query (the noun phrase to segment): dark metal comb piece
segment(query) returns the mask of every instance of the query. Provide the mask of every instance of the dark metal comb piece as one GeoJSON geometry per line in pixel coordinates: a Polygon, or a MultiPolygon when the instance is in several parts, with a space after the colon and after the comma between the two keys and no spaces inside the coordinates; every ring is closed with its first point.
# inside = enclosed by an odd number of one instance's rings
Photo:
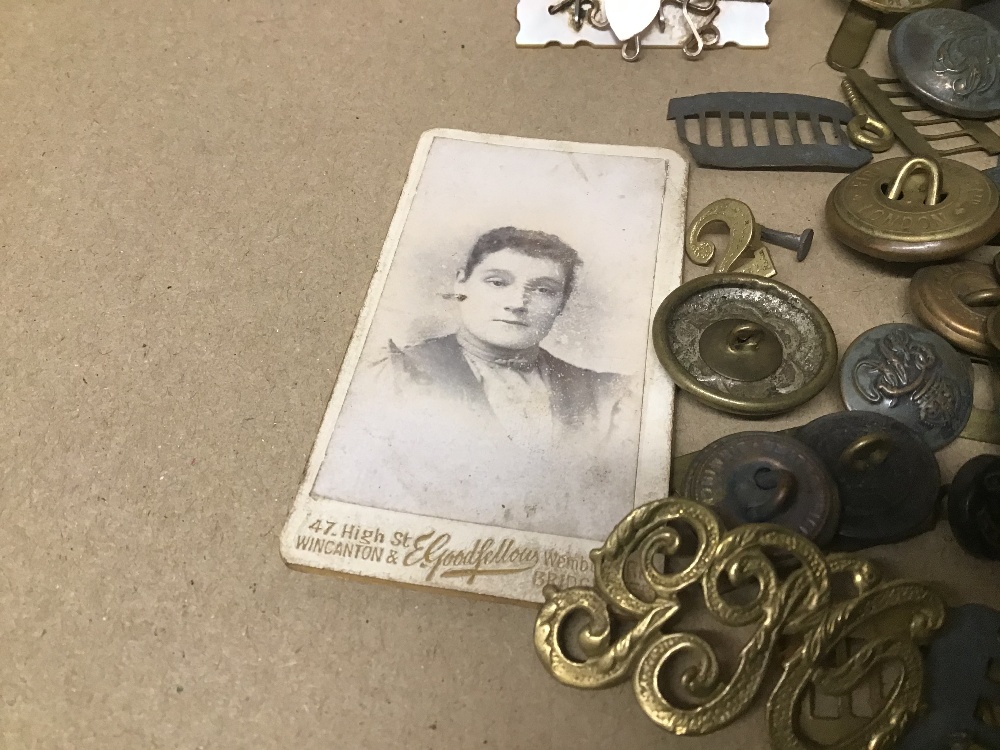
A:
{"type": "Polygon", "coordinates": [[[676,121],[679,137],[689,148],[692,156],[700,166],[736,169],[806,169],[850,172],[869,162],[873,156],[870,152],[856,147],[851,143],[845,128],[854,115],[845,104],[824,98],[792,94],[748,92],[718,92],[671,99],[667,117],[676,121]],[[718,119],[722,145],[709,144],[709,119],[718,119]],[[766,124],[767,140],[763,143],[756,143],[753,124],[756,119],[766,124]],[[698,121],[699,142],[692,142],[687,135],[687,120],[698,121]],[[746,145],[733,144],[734,127],[741,132],[746,145]],[[779,125],[785,137],[791,143],[780,143],[779,125]],[[800,124],[810,137],[804,139],[800,124]]]}
{"type": "Polygon", "coordinates": [[[915,101],[897,79],[871,77],[862,69],[852,69],[844,73],[855,85],[868,104],[890,128],[907,149],[916,156],[935,158],[945,157],[968,152],[983,151],[991,155],[1000,154],[1000,136],[983,122],[939,114],[919,104],[906,103],[898,104],[893,100],[915,101]],[[970,138],[976,143],[972,144],[938,148],[933,144],[961,138],[970,138]],[[940,126],[951,125],[958,128],[941,132],[940,126]],[[924,128],[935,128],[937,132],[921,133],[924,128]],[[915,118],[907,117],[911,113],[921,113],[915,118]]]}

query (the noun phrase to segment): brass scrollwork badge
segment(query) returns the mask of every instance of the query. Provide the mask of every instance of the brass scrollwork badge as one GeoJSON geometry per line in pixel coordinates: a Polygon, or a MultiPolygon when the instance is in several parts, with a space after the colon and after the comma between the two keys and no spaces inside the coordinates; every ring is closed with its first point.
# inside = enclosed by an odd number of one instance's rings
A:
{"type": "Polygon", "coordinates": [[[767,705],[772,746],[781,750],[887,748],[896,741],[920,705],[924,666],[918,646],[944,623],[944,601],[926,585],[905,581],[882,583],[872,563],[845,555],[825,556],[806,538],[772,524],[744,525],[725,534],[711,510],[691,501],[672,498],[641,506],[624,519],[592,557],[595,569],[595,586],[560,590],[549,586],[535,626],[535,650],[548,671],[563,684],[590,689],[610,687],[630,679],[642,710],[658,725],[678,735],[701,735],[723,728],[746,712],[758,695],[771,666],[783,671],[767,705]],[[685,613],[680,593],[697,586],[711,619],[725,628],[755,628],[728,679],[724,679],[716,651],[702,636],[677,629],[678,621],[685,613]],[[817,693],[843,699],[867,683],[880,685],[882,701],[869,716],[843,715],[832,731],[828,720],[815,719],[809,707],[817,693]],[[844,597],[832,581],[847,578],[853,593],[844,597]]]}

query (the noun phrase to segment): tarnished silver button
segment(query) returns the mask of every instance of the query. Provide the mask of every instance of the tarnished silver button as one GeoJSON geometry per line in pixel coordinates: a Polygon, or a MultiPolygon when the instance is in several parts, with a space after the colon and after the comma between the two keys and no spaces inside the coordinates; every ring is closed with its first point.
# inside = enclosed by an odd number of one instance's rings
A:
{"type": "Polygon", "coordinates": [[[1000,116],[1000,31],[983,18],[954,9],[934,8],[916,12],[904,18],[893,28],[889,40],[889,58],[901,82],[916,98],[934,109],[960,117],[986,119],[1000,116]]]}
{"type": "Polygon", "coordinates": [[[832,328],[820,310],[802,294],[780,283],[744,274],[714,274],[691,280],[672,292],[660,305],[653,323],[653,342],[658,357],[678,386],[708,404],[723,411],[750,416],[765,416],[785,412],[815,396],[836,372],[837,348],[832,328]]]}
{"type": "Polygon", "coordinates": [[[873,328],[859,336],[846,351],[842,362],[840,381],[842,395],[847,409],[878,412],[899,420],[912,429],[934,450],[938,450],[959,436],[969,419],[972,409],[973,384],[971,363],[938,334],[909,324],[893,323],[873,328]]]}
{"type": "Polygon", "coordinates": [[[896,419],[874,412],[848,411],[823,416],[796,430],[795,437],[813,450],[820,456],[837,485],[841,506],[840,525],[833,544],[840,549],[853,550],[875,545],[898,542],[927,530],[932,526],[940,487],[940,472],[933,452],[916,433],[896,419]]]}
{"type": "Polygon", "coordinates": [[[778,433],[760,432],[741,432],[721,438],[702,449],[693,460],[685,479],[685,496],[714,509],[729,528],[748,523],[774,523],[794,530],[824,547],[832,539],[837,527],[840,509],[836,486],[819,456],[795,438],[778,433]]]}

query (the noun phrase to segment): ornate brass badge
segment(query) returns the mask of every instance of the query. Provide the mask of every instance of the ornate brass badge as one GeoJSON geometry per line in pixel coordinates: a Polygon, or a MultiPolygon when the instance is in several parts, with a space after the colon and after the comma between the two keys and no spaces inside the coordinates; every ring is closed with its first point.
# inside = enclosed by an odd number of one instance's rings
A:
{"type": "Polygon", "coordinates": [[[920,705],[924,671],[919,645],[944,623],[944,601],[926,585],[909,581],[881,582],[873,564],[847,555],[824,556],[810,541],[786,529],[766,524],[741,526],[725,534],[711,510],[692,501],[672,498],[641,506],[624,519],[591,557],[596,571],[593,588],[545,589],[546,600],[537,617],[534,641],[539,658],[552,675],[569,686],[593,689],[609,687],[631,679],[639,705],[654,722],[677,735],[701,735],[720,729],[744,714],[759,694],[769,669],[782,670],[766,710],[772,745],[780,750],[886,748],[894,744],[920,705]],[[727,680],[722,674],[718,653],[704,637],[678,628],[682,616],[696,609],[687,589],[698,589],[710,619],[725,629],[754,628],[727,680]],[[836,720],[817,718],[812,708],[818,694],[850,704],[850,696],[862,685],[873,685],[877,705],[864,717],[845,711],[836,720]],[[850,594],[841,594],[840,579],[849,585],[850,594]]]}

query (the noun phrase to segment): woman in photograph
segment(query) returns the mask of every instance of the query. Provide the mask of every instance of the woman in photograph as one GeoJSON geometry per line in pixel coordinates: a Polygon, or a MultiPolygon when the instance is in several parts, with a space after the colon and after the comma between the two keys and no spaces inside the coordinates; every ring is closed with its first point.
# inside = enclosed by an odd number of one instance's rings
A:
{"type": "Polygon", "coordinates": [[[455,520],[590,539],[603,539],[611,522],[631,509],[635,482],[639,393],[625,376],[578,367],[555,356],[542,346],[574,291],[581,263],[577,252],[553,234],[504,226],[479,236],[459,268],[447,297],[457,305],[453,332],[400,347],[390,340],[377,359],[356,374],[327,454],[327,471],[321,471],[316,487],[323,496],[369,506],[455,520]]]}
{"type": "Polygon", "coordinates": [[[390,341],[388,358],[384,363],[397,395],[418,399],[429,397],[454,401],[475,414],[483,429],[495,430],[518,444],[543,449],[573,438],[597,443],[611,437],[618,407],[626,391],[626,379],[620,375],[584,369],[557,358],[541,346],[570,298],[581,262],[577,252],[553,234],[504,226],[485,233],[476,241],[455,280],[452,298],[457,301],[459,317],[457,332],[401,349],[390,341]]]}

